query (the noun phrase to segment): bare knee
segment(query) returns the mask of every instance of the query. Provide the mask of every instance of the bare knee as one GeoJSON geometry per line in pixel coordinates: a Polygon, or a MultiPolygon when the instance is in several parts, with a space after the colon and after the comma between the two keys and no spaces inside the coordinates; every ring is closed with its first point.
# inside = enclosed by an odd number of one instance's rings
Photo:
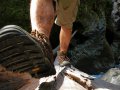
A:
{"type": "Polygon", "coordinates": [[[54,21],[54,16],[55,16],[53,4],[52,0],[31,0],[30,13],[31,22],[32,28],[33,29],[39,30],[39,32],[41,32],[45,34],[48,33],[49,36],[49,34],[51,29],[54,21]]]}

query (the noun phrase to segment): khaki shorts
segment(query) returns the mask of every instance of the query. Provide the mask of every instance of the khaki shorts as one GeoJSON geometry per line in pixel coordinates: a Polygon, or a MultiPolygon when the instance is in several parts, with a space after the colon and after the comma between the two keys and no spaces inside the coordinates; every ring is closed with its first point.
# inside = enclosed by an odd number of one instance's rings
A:
{"type": "Polygon", "coordinates": [[[60,26],[63,26],[67,28],[72,29],[73,23],[76,19],[78,9],[79,3],[80,5],[80,0],[55,0],[56,2],[56,9],[57,17],[55,21],[56,24],[60,26]]]}

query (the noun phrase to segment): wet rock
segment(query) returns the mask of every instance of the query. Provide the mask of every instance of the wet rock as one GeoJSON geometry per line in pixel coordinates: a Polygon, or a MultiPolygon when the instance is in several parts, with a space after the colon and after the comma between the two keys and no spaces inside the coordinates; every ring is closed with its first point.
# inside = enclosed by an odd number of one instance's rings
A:
{"type": "Polygon", "coordinates": [[[101,79],[116,85],[120,85],[120,68],[114,68],[110,69],[106,74],[105,72],[105,76],[104,74],[103,77],[101,79]]]}
{"type": "MultiPolygon", "coordinates": [[[[108,1],[106,1],[100,0],[100,1],[93,3],[94,2],[88,3],[83,1],[81,3],[81,8],[79,8],[79,12],[81,12],[79,15],[78,19],[84,27],[81,33],[80,31],[71,41],[71,43],[68,55],[69,55],[70,58],[73,65],[79,69],[85,72],[90,73],[97,73],[105,71],[109,69],[110,68],[115,66],[115,62],[113,53],[111,48],[107,41],[105,35],[107,26],[108,28],[112,27],[109,19],[111,15],[110,14],[112,6],[112,2],[108,1]],[[106,8],[108,5],[109,7],[109,9],[106,8]],[[105,8],[107,9],[106,11],[105,8]],[[101,2],[101,6],[100,4],[101,2]],[[99,6],[96,6],[97,5],[99,6]],[[82,37],[84,38],[81,38],[82,37]]],[[[89,2],[89,0],[87,1],[89,2]]]]}
{"type": "Polygon", "coordinates": [[[113,50],[115,58],[117,64],[120,64],[120,0],[113,0],[113,5],[112,16],[114,28],[113,32],[114,36],[114,38],[113,42],[111,46],[113,50]]]}

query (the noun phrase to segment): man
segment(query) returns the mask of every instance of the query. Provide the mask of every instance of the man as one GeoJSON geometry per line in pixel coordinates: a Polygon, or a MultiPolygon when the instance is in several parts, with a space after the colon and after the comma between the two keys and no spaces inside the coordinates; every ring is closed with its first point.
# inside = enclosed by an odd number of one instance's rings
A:
{"type": "MultiPolygon", "coordinates": [[[[80,2],[79,0],[53,0],[55,1],[51,0],[31,0],[30,14],[32,29],[31,34],[32,32],[32,37],[33,35],[36,39],[37,37],[39,41],[41,41],[41,39],[44,39],[42,42],[45,44],[46,44],[46,40],[48,41],[50,34],[52,26],[53,25],[55,16],[57,16],[56,20],[55,21],[56,24],[60,26],[61,26],[60,37],[59,35],[60,44],[60,48],[58,52],[57,59],[58,57],[59,65],[61,66],[70,65],[69,58],[67,57],[67,53],[69,45],[71,39],[72,29],[73,22],[75,21],[77,13],[78,7],[78,6],[80,2]],[[44,37],[40,39],[38,36],[40,36],[43,35],[44,37]],[[53,2],[55,2],[55,6],[54,8],[53,2]]],[[[49,43],[47,42],[48,45],[47,46],[49,46],[49,43]]],[[[47,48],[49,47],[45,47],[47,48]]]]}

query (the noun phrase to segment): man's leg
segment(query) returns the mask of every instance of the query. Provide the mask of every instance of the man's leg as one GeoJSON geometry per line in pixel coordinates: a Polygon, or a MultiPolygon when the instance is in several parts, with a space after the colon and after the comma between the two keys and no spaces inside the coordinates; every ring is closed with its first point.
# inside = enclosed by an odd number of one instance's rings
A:
{"type": "Polygon", "coordinates": [[[60,37],[59,35],[60,43],[60,48],[58,52],[58,56],[57,56],[59,63],[60,66],[63,66],[70,65],[70,61],[69,63],[70,59],[67,57],[67,53],[70,41],[71,40],[72,30],[68,28],[61,26],[60,37]]]}
{"type": "Polygon", "coordinates": [[[58,55],[57,55],[60,66],[70,65],[70,61],[69,63],[70,60],[67,56],[67,52],[69,45],[71,37],[73,22],[75,21],[77,14],[79,2],[79,0],[73,0],[75,1],[71,0],[59,0],[59,2],[57,2],[56,7],[57,5],[56,11],[57,9],[57,17],[55,21],[56,24],[60,26],[61,26],[60,37],[60,50],[58,51],[58,55]]]}
{"type": "Polygon", "coordinates": [[[50,33],[52,26],[54,22],[54,18],[55,14],[53,4],[53,0],[31,0],[30,14],[32,29],[32,31],[37,30],[39,33],[43,33],[44,34],[49,38],[50,33]]]}
{"type": "Polygon", "coordinates": [[[62,51],[67,52],[71,38],[72,30],[64,27],[61,27],[60,35],[59,39],[60,37],[60,51],[62,51]]]}
{"type": "MultiPolygon", "coordinates": [[[[53,54],[51,46],[50,47],[49,37],[52,26],[54,22],[54,16],[55,16],[53,4],[53,0],[31,0],[30,14],[31,22],[32,29],[31,34],[33,37],[33,38],[37,39],[38,42],[42,44],[41,47],[44,53],[44,55],[51,63],[53,66],[53,54]]],[[[51,71],[51,75],[52,74],[56,74],[54,72],[56,71],[54,70],[53,69],[53,73],[51,71]]],[[[51,68],[47,68],[48,71],[51,68]]],[[[45,68],[47,67],[42,67],[45,68]]]]}
{"type": "Polygon", "coordinates": [[[53,56],[52,53],[53,55],[49,40],[49,37],[52,26],[54,22],[55,10],[54,12],[53,0],[32,0],[31,3],[30,12],[31,24],[32,28],[31,35],[39,40],[39,42],[43,43],[43,48],[46,53],[46,57],[47,55],[52,61],[53,56]]]}

